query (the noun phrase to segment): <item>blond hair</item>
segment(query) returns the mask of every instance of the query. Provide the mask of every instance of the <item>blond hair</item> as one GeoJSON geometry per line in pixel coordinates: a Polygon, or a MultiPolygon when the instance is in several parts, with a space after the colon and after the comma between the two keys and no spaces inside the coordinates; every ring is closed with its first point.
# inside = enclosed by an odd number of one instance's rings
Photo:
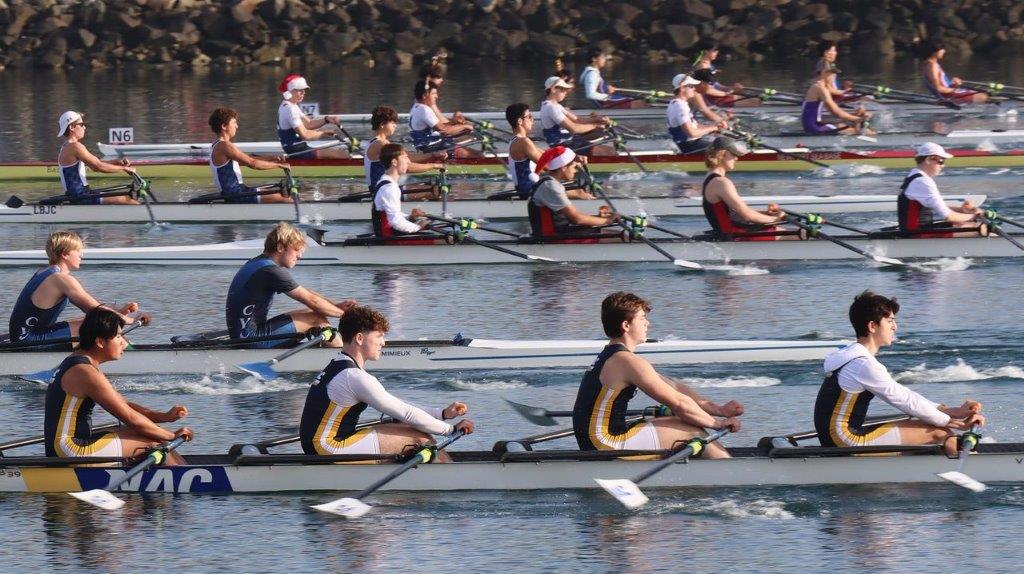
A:
{"type": "Polygon", "coordinates": [[[264,253],[271,253],[276,251],[279,245],[289,248],[305,247],[306,243],[305,235],[299,230],[290,224],[285,222],[279,222],[271,232],[266,237],[264,248],[264,253]]]}
{"type": "Polygon", "coordinates": [[[57,264],[64,255],[76,250],[84,250],[84,243],[80,236],[74,231],[63,230],[54,232],[49,237],[45,249],[50,264],[57,264]]]}
{"type": "Polygon", "coordinates": [[[714,169],[720,166],[724,163],[724,158],[726,149],[709,149],[706,155],[704,162],[708,169],[714,169]]]}

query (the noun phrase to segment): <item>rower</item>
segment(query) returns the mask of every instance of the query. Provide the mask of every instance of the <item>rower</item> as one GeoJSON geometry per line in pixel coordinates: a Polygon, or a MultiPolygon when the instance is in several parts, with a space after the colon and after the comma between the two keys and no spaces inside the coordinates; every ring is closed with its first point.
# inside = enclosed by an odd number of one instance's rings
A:
{"type": "MultiPolygon", "coordinates": [[[[528,211],[533,237],[548,239],[563,234],[593,233],[603,227],[618,221],[618,217],[612,213],[609,206],[603,205],[596,216],[582,213],[574,207],[567,194],[563,181],[574,180],[577,168],[577,156],[571,149],[561,146],[556,146],[543,152],[538,160],[535,170],[537,174],[547,171],[534,185],[529,196],[528,211]]],[[[586,238],[585,241],[596,241],[598,238],[586,238]]]]}
{"type": "MultiPolygon", "coordinates": [[[[757,98],[745,98],[737,94],[744,87],[738,82],[729,88],[715,81],[711,81],[697,86],[697,90],[710,104],[722,107],[748,107],[761,105],[757,98]]],[[[718,70],[713,62],[718,57],[720,49],[718,42],[708,41],[695,59],[692,69],[691,74],[699,70],[707,70],[711,74],[717,74],[718,70]]]]}
{"type": "MultiPolygon", "coordinates": [[[[474,429],[473,422],[465,419],[453,424],[445,422],[468,413],[467,404],[457,401],[444,408],[423,409],[405,402],[390,394],[377,379],[365,370],[365,362],[378,360],[385,343],[385,334],[389,328],[388,320],[379,312],[367,307],[356,306],[349,309],[339,322],[338,328],[343,344],[341,351],[320,373],[308,392],[300,422],[300,439],[304,453],[312,455],[352,454],[401,454],[433,442],[431,436],[449,436],[460,430],[470,435],[474,429]],[[368,406],[396,420],[392,423],[379,424],[356,430],[359,417],[368,406]]],[[[439,452],[438,461],[450,462],[447,454],[439,452]]]]}
{"type": "Polygon", "coordinates": [[[797,231],[781,230],[774,225],[783,221],[784,214],[777,205],[770,205],[765,211],[757,211],[749,207],[739,195],[733,182],[727,177],[727,173],[735,168],[737,159],[751,152],[743,142],[719,135],[713,141],[706,155],[705,165],[710,169],[702,185],[702,201],[704,213],[712,229],[712,234],[716,240],[755,241],[770,241],[784,238],[789,239],[798,238],[797,231]]]}
{"type": "Polygon", "coordinates": [[[135,170],[127,159],[123,159],[120,165],[102,161],[90,152],[82,142],[85,137],[86,125],[83,114],[75,111],[66,111],[59,118],[58,136],[65,140],[60,149],[58,156],[59,177],[65,194],[72,204],[89,205],[107,204],[136,205],[141,203],[127,195],[111,195],[102,197],[90,188],[86,175],[86,167],[101,173],[112,173],[123,172],[135,175],[135,170]]]}
{"type": "Polygon", "coordinates": [[[825,378],[817,396],[814,409],[814,423],[821,445],[829,447],[858,447],[876,445],[911,445],[944,444],[947,455],[957,456],[957,438],[953,431],[970,429],[974,425],[983,426],[985,422],[980,403],[969,399],[958,407],[948,407],[933,402],[894,380],[876,356],[880,349],[892,344],[897,329],[896,316],[900,308],[897,301],[865,290],[855,298],[849,309],[849,317],[857,336],[857,341],[826,356],[824,363],[825,378]],[[869,429],[863,427],[871,400],[877,396],[901,412],[921,420],[893,422],[869,429]]]}
{"type": "MultiPolygon", "coordinates": [[[[534,119],[528,105],[524,103],[517,103],[509,106],[506,110],[506,118],[514,133],[513,137],[509,144],[508,163],[508,173],[514,184],[519,199],[528,199],[534,186],[540,179],[536,171],[536,162],[540,160],[542,153],[541,149],[534,143],[530,137],[534,124],[534,119]]],[[[593,200],[594,196],[583,189],[578,188],[567,190],[567,198],[593,200]]]]}
{"type": "Polygon", "coordinates": [[[464,117],[454,117],[450,120],[436,114],[435,110],[439,95],[437,84],[426,81],[417,81],[414,90],[415,102],[410,110],[409,121],[410,134],[417,150],[424,153],[439,151],[449,151],[453,157],[482,157],[481,152],[464,147],[475,141],[472,137],[473,126],[464,117]]]}
{"type": "Polygon", "coordinates": [[[573,86],[558,76],[550,76],[545,82],[546,95],[541,104],[540,113],[543,134],[548,146],[564,146],[586,155],[616,155],[615,149],[609,146],[596,145],[597,142],[607,139],[605,130],[610,124],[610,119],[606,116],[598,116],[594,114],[581,118],[566,109],[562,103],[573,86]]]}
{"type": "Polygon", "coordinates": [[[675,98],[671,100],[667,108],[667,119],[668,133],[677,146],[680,154],[687,154],[703,152],[710,146],[713,139],[710,135],[728,127],[727,123],[723,121],[716,124],[701,125],[695,119],[692,113],[688,102],[696,93],[694,87],[702,83],[686,74],[678,74],[672,79],[672,84],[675,91],[675,98]]]}
{"type": "Polygon", "coordinates": [[[588,59],[589,65],[585,67],[580,76],[580,82],[584,89],[586,98],[598,108],[642,108],[647,107],[646,102],[641,98],[616,95],[616,88],[603,80],[600,69],[607,63],[608,55],[602,48],[594,48],[588,51],[588,59]]]}
{"type": "MultiPolygon", "coordinates": [[[[266,339],[247,343],[246,348],[274,348],[288,345],[294,342],[294,335],[318,327],[329,327],[328,317],[340,317],[356,303],[352,299],[333,302],[316,292],[298,284],[287,270],[293,268],[301,258],[307,244],[305,236],[290,224],[281,222],[267,235],[262,254],[246,262],[235,275],[229,287],[225,311],[229,336],[233,339],[266,339]],[[305,305],[307,309],[295,310],[266,318],[276,293],[283,293],[305,305]]],[[[327,346],[339,347],[340,343],[336,339],[326,343],[327,346]]]]}
{"type": "Polygon", "coordinates": [[[277,86],[282,94],[283,100],[278,110],[277,131],[280,142],[287,157],[306,159],[342,159],[350,157],[348,151],[345,147],[336,147],[317,149],[310,148],[307,142],[325,138],[337,138],[341,125],[335,116],[324,116],[320,118],[311,118],[298,106],[306,97],[309,86],[305,78],[296,74],[290,74],[277,86]]]}
{"type": "MultiPolygon", "coordinates": [[[[632,293],[616,292],[606,297],[601,304],[601,321],[609,342],[582,378],[573,410],[573,427],[580,450],[654,450],[669,449],[696,436],[706,436],[704,428],[739,430],[743,406],[734,399],[723,405],[715,404],[682,382],[659,374],[647,360],[635,354],[636,347],[647,340],[649,303],[632,293]],[[637,389],[671,410],[673,415],[647,420],[642,419],[629,423],[625,415],[629,401],[635,396],[637,389]]],[[[729,458],[728,452],[718,442],[706,445],[706,458],[729,458]]]]}
{"type": "Polygon", "coordinates": [[[960,207],[949,206],[942,197],[934,178],[942,172],[946,160],[953,157],[941,145],[928,141],[917,148],[915,154],[916,168],[912,169],[902,183],[897,200],[899,230],[917,237],[938,237],[975,236],[979,234],[974,230],[967,233],[920,233],[928,228],[977,227],[983,211],[966,200],[960,207]]]}
{"type": "MultiPolygon", "coordinates": [[[[425,84],[432,83],[436,85],[439,89],[444,82],[446,73],[446,66],[443,61],[447,56],[447,52],[443,52],[432,57],[420,70],[419,78],[425,84]]],[[[439,107],[436,98],[430,106],[436,117],[439,119],[456,123],[465,123],[465,116],[459,111],[454,112],[450,119],[439,107]]]]}
{"type": "MultiPolygon", "coordinates": [[[[714,124],[723,124],[728,128],[728,122],[732,121],[734,116],[732,112],[727,110],[720,110],[716,112],[708,105],[707,101],[698,89],[694,89],[693,94],[687,101],[691,108],[697,111],[704,117],[714,124]]],[[[709,67],[691,71],[688,75],[693,79],[703,84],[712,84],[715,82],[714,77],[714,73],[709,67]]]]}
{"type": "Polygon", "coordinates": [[[958,77],[950,78],[943,69],[940,63],[946,52],[945,45],[938,41],[930,44],[928,55],[924,63],[922,71],[925,85],[929,92],[939,98],[953,101],[960,104],[970,104],[985,103],[988,99],[987,93],[962,87],[962,79],[958,77]]]}
{"type": "MultiPolygon", "coordinates": [[[[364,150],[364,166],[368,188],[372,191],[385,172],[385,167],[380,161],[380,152],[383,147],[391,143],[389,137],[393,135],[397,129],[398,115],[394,109],[386,106],[378,106],[371,112],[371,127],[375,136],[366,143],[364,150]]],[[[421,173],[432,170],[439,170],[445,167],[443,162],[447,157],[447,153],[443,151],[437,151],[429,154],[410,154],[410,160],[408,168],[408,173],[421,173]]],[[[438,194],[434,186],[430,184],[413,184],[402,187],[403,196],[410,199],[438,199],[438,194]]]]}
{"type": "MultiPolygon", "coordinates": [[[[78,234],[72,231],[55,231],[49,236],[45,249],[49,265],[35,273],[24,287],[14,305],[9,322],[9,332],[12,341],[35,341],[66,340],[79,335],[83,317],[78,317],[63,321],[57,320],[69,302],[85,312],[103,305],[93,297],[71,273],[80,269],[84,250],[84,243],[78,234]]],[[[135,319],[127,315],[139,310],[138,302],[130,302],[114,311],[124,323],[132,323],[135,319]]],[[[46,347],[62,350],[73,349],[70,341],[46,347]]],[[[149,324],[150,316],[143,314],[138,319],[144,324],[149,324]]]]}
{"type": "MultiPolygon", "coordinates": [[[[824,40],[819,45],[819,58],[816,65],[812,82],[816,80],[821,73],[823,69],[830,67],[837,68],[838,45],[835,41],[829,40],[824,40]]],[[[832,81],[826,86],[834,100],[838,102],[859,99],[860,95],[855,93],[851,93],[853,86],[853,82],[849,80],[840,81],[837,74],[832,77],[832,81]]]]}
{"type": "Polygon", "coordinates": [[[875,135],[875,132],[865,126],[871,115],[862,108],[857,108],[852,114],[841,109],[831,94],[831,90],[834,86],[834,80],[839,72],[835,67],[822,67],[816,79],[809,87],[804,97],[801,115],[804,132],[810,135],[875,135]],[[823,107],[845,123],[833,124],[823,122],[822,116],[823,107]]]}
{"type": "Polygon", "coordinates": [[[255,170],[267,170],[279,168],[285,170],[290,169],[290,165],[284,162],[283,156],[270,161],[253,157],[240,150],[233,141],[238,129],[238,113],[230,108],[216,108],[209,118],[209,125],[218,138],[212,145],[209,162],[216,186],[226,203],[289,203],[293,201],[291,197],[282,193],[261,193],[254,188],[245,185],[241,173],[240,164],[255,170]]]}
{"type": "MultiPolygon", "coordinates": [[[[157,424],[177,421],[189,414],[187,408],[181,405],[173,406],[165,412],[154,411],[125,399],[109,381],[100,368],[101,364],[121,358],[129,343],[122,335],[123,320],[120,314],[102,306],[91,309],[82,320],[78,350],[63,360],[46,390],[44,422],[45,450],[47,457],[134,457],[161,443],[183,436],[189,442],[194,434],[187,426],[172,432],[162,428],[157,424]],[[92,413],[96,403],[124,424],[123,428],[94,437],[92,431],[92,413]]],[[[171,465],[186,464],[179,454],[169,452],[166,460],[171,465]]]]}
{"type": "MultiPolygon", "coordinates": [[[[385,168],[385,172],[372,190],[371,217],[374,233],[377,238],[390,240],[399,236],[414,235],[428,227],[430,223],[422,209],[414,208],[408,216],[402,212],[402,190],[398,183],[406,173],[410,162],[409,156],[400,144],[390,143],[381,147],[379,161],[385,168]]],[[[441,240],[438,235],[433,233],[394,242],[401,245],[424,244],[431,244],[441,240]]]]}

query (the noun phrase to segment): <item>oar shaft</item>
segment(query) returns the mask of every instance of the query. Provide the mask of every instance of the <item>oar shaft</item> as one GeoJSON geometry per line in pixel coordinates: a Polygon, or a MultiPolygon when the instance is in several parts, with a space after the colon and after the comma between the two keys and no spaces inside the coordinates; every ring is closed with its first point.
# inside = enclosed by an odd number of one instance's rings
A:
{"type": "Polygon", "coordinates": [[[433,447],[425,446],[419,449],[414,456],[383,478],[375,482],[358,493],[354,498],[360,500],[412,468],[417,466],[427,460],[427,455],[423,452],[432,449],[436,452],[442,450],[464,435],[463,430],[457,430],[455,433],[433,447]]]}
{"type": "MultiPolygon", "coordinates": [[[[678,461],[693,455],[698,447],[697,443],[692,440],[687,446],[678,452],[659,462],[651,468],[637,475],[633,480],[634,484],[639,484],[650,477],[678,461]]],[[[728,433],[728,429],[721,429],[713,432],[706,438],[701,441],[703,444],[699,446],[702,450],[706,445],[717,440],[728,433]]]]}
{"type": "MultiPolygon", "coordinates": [[[[866,235],[870,233],[869,231],[824,219],[821,223],[842,229],[866,235]]],[[[783,213],[806,220],[808,218],[808,214],[782,209],[783,213]]]]}
{"type": "Polygon", "coordinates": [[[106,490],[111,491],[115,490],[135,476],[146,470],[153,465],[163,461],[167,453],[172,451],[180,446],[186,441],[185,437],[181,436],[176,438],[166,445],[152,449],[147,455],[145,459],[127,472],[124,476],[112,483],[106,490]]]}

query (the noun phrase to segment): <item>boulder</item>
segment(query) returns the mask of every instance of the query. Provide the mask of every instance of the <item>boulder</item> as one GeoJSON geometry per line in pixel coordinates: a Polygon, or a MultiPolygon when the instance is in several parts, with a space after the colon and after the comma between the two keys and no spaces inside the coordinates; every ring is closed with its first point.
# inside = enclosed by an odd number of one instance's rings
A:
{"type": "Polygon", "coordinates": [[[531,31],[529,42],[533,49],[545,56],[561,56],[573,53],[577,46],[575,39],[561,34],[539,33],[532,33],[531,31]]]}
{"type": "Polygon", "coordinates": [[[423,39],[423,45],[430,49],[436,48],[447,40],[462,33],[463,28],[458,22],[442,21],[436,24],[431,30],[429,34],[423,39]]]}
{"type": "Polygon", "coordinates": [[[79,44],[83,47],[90,48],[95,44],[97,36],[85,28],[79,28],[75,35],[79,44]]]}
{"type": "Polygon", "coordinates": [[[830,16],[829,6],[824,3],[815,3],[807,5],[808,14],[812,19],[819,20],[827,20],[830,16]]]}
{"type": "Polygon", "coordinates": [[[231,7],[230,14],[232,18],[235,22],[242,23],[248,22],[254,18],[253,13],[261,2],[261,0],[239,0],[235,5],[231,7]]]}
{"type": "Polygon", "coordinates": [[[281,61],[285,58],[287,49],[287,43],[283,40],[278,40],[259,47],[252,53],[253,61],[262,65],[277,63],[281,61]]]}
{"type": "Polygon", "coordinates": [[[350,32],[342,33],[316,33],[311,39],[310,43],[314,51],[318,52],[331,61],[337,60],[353,52],[362,45],[362,39],[358,33],[350,32]]]}
{"type": "Polygon", "coordinates": [[[694,26],[669,24],[665,26],[665,31],[671,41],[672,47],[679,51],[686,50],[697,44],[700,39],[697,29],[694,26]]]}
{"type": "Polygon", "coordinates": [[[715,16],[714,8],[708,3],[702,0],[683,0],[683,8],[684,12],[688,17],[709,20],[713,19],[715,16]]]}

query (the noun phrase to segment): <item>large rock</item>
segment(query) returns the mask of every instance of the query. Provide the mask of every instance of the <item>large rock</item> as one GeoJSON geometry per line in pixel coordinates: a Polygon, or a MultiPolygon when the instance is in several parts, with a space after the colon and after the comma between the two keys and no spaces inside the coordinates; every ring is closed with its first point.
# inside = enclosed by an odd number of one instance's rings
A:
{"type": "Polygon", "coordinates": [[[280,62],[285,58],[287,49],[287,43],[283,40],[278,40],[274,42],[266,44],[258,48],[252,53],[253,61],[260,64],[271,64],[280,62]]]}
{"type": "Polygon", "coordinates": [[[573,53],[577,46],[576,39],[561,34],[539,33],[531,33],[529,42],[533,48],[546,56],[561,56],[573,53]]]}
{"type": "Polygon", "coordinates": [[[254,18],[254,12],[262,0],[239,0],[235,5],[230,8],[230,13],[235,22],[242,23],[248,22],[254,18]]]}
{"type": "Polygon", "coordinates": [[[322,54],[328,59],[332,61],[339,59],[353,52],[362,45],[362,38],[358,33],[352,32],[346,32],[342,33],[318,33],[312,37],[311,43],[314,50],[322,54]]]}
{"type": "Polygon", "coordinates": [[[679,51],[686,50],[697,44],[700,39],[697,30],[694,26],[669,24],[665,26],[665,31],[672,43],[672,47],[679,51]]]}

